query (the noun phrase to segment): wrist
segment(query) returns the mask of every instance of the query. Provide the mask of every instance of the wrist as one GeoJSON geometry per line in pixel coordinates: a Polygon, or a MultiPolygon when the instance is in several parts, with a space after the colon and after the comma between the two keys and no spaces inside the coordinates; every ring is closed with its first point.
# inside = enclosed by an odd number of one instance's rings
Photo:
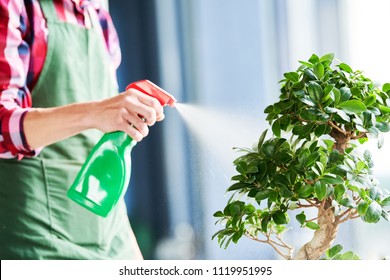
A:
{"type": "Polygon", "coordinates": [[[89,129],[97,129],[98,127],[99,122],[100,110],[99,101],[92,101],[90,102],[77,104],[78,107],[76,111],[75,117],[75,121],[80,123],[80,127],[79,128],[81,131],[89,129]]]}

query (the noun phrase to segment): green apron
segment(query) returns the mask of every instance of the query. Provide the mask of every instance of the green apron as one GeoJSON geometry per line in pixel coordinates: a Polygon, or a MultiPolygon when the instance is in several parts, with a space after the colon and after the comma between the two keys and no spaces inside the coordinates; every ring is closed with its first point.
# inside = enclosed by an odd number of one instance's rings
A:
{"type": "MultiPolygon", "coordinates": [[[[101,133],[96,130],[90,130],[44,148],[38,156],[33,158],[25,158],[20,161],[13,159],[0,159],[0,259],[135,259],[141,256],[129,223],[123,199],[106,219],[88,211],[67,198],[66,194],[91,149],[101,137],[101,133]]],[[[87,28],[59,21],[52,0],[41,0],[40,3],[49,29],[48,46],[46,60],[38,81],[32,92],[33,107],[53,107],[71,103],[102,99],[118,94],[114,76],[115,72],[110,63],[97,17],[88,16],[93,27],[87,28]]]]}

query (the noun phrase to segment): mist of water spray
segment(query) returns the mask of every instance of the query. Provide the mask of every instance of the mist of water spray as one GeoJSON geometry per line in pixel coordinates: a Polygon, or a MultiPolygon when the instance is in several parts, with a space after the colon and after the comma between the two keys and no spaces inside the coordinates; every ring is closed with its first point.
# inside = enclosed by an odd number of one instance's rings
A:
{"type": "Polygon", "coordinates": [[[228,164],[232,165],[232,161],[238,156],[232,147],[247,148],[251,148],[257,141],[262,129],[262,123],[256,118],[245,117],[236,113],[226,112],[219,109],[207,108],[207,107],[178,103],[176,107],[189,129],[189,133],[195,137],[201,147],[207,152],[216,157],[217,161],[222,164],[228,164]]]}

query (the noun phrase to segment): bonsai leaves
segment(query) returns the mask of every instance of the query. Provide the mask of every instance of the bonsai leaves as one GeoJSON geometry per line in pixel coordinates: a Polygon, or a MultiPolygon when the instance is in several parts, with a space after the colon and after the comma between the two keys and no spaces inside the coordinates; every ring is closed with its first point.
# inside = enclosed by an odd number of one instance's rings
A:
{"type": "Polygon", "coordinates": [[[388,132],[390,128],[388,123],[390,116],[390,84],[386,84],[380,89],[375,87],[372,81],[364,76],[361,71],[353,71],[351,67],[344,63],[337,65],[335,69],[330,68],[334,57],[334,54],[327,54],[320,58],[315,54],[306,62],[300,61],[301,65],[297,71],[285,73],[282,82],[280,101],[264,109],[268,120],[272,125],[273,131],[276,136],[280,137],[280,130],[289,131],[303,139],[310,137],[312,131],[318,137],[329,134],[332,128],[337,130],[336,126],[347,133],[353,139],[362,139],[370,135],[374,138],[379,138],[378,144],[379,148],[384,144],[380,132],[388,132]]]}
{"type": "MultiPolygon", "coordinates": [[[[374,86],[371,80],[363,76],[362,71],[354,71],[348,64],[340,63],[332,69],[334,54],[328,54],[321,57],[313,54],[308,61],[300,61],[301,66],[295,71],[284,73],[279,101],[265,109],[273,134],[271,138],[267,139],[267,130],[262,133],[256,147],[252,149],[240,149],[245,153],[234,161],[237,173],[232,179],[233,183],[227,191],[233,193],[224,210],[216,212],[217,223],[222,223],[226,227],[214,234],[221,246],[227,247],[232,240],[235,244],[244,235],[254,240],[269,244],[286,259],[292,258],[293,248],[284,242],[281,235],[286,231],[292,211],[298,210],[293,216],[299,226],[319,231],[321,226],[317,222],[318,217],[309,217],[305,209],[315,207],[332,209],[337,224],[360,216],[364,222],[377,223],[381,217],[390,221],[389,213],[384,209],[390,205],[390,194],[380,187],[371,174],[373,165],[369,151],[361,155],[355,152],[356,148],[370,138],[378,138],[378,147],[383,145],[382,132],[390,132],[390,84],[386,84],[380,89],[374,86]],[[289,139],[281,137],[289,134],[289,139]],[[265,239],[260,239],[259,235],[263,235],[265,239]]],[[[329,259],[335,257],[337,252],[332,253],[329,259]]]]}

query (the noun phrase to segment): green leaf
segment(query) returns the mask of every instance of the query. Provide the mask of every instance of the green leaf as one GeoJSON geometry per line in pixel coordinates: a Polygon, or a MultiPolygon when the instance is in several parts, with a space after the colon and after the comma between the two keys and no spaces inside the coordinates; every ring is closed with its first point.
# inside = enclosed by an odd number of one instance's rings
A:
{"type": "MultiPolygon", "coordinates": [[[[233,237],[232,235],[230,238],[228,238],[225,244],[224,249],[226,250],[231,241],[232,241],[233,237]]],[[[222,241],[221,244],[222,247],[222,243],[225,241],[222,241]]],[[[227,237],[226,235],[225,239],[227,237]]]]}
{"type": "Polygon", "coordinates": [[[311,153],[307,158],[305,166],[308,167],[313,166],[316,161],[319,157],[320,155],[318,151],[317,152],[311,153]]]}
{"type": "Polygon", "coordinates": [[[268,198],[270,194],[271,191],[267,189],[268,190],[263,190],[258,192],[255,197],[256,201],[260,202],[261,201],[268,198]]]}
{"type": "Polygon", "coordinates": [[[307,67],[304,71],[304,75],[310,79],[308,80],[317,80],[317,78],[312,70],[308,68],[307,67]]]}
{"type": "Polygon", "coordinates": [[[241,161],[237,163],[236,164],[236,170],[241,174],[245,174],[247,170],[247,166],[246,162],[241,161]]]}
{"type": "Polygon", "coordinates": [[[379,104],[378,106],[381,112],[384,113],[390,113],[390,107],[383,105],[379,104]]]}
{"type": "Polygon", "coordinates": [[[348,65],[344,63],[340,63],[338,66],[340,69],[346,72],[351,73],[353,72],[352,68],[348,65]]]}
{"type": "Polygon", "coordinates": [[[329,61],[333,61],[333,60],[335,56],[335,54],[333,53],[328,53],[330,54],[326,54],[320,58],[320,62],[323,62],[329,60],[329,61]]]}
{"type": "Polygon", "coordinates": [[[317,230],[321,228],[320,227],[317,223],[313,222],[309,221],[311,222],[307,222],[306,224],[306,228],[307,227],[313,230],[317,230]]]}
{"type": "Polygon", "coordinates": [[[260,151],[262,146],[268,130],[266,129],[261,135],[258,142],[258,151],[260,151]]]}
{"type": "Polygon", "coordinates": [[[355,202],[351,199],[352,198],[347,197],[345,198],[344,198],[340,200],[339,199],[339,204],[348,208],[355,208],[356,206],[355,202]]]}
{"type": "Polygon", "coordinates": [[[382,208],[376,201],[372,201],[368,207],[365,215],[363,216],[362,217],[365,222],[370,223],[376,223],[380,220],[382,209],[382,208]]]}
{"type": "Polygon", "coordinates": [[[297,61],[300,63],[305,66],[310,67],[310,68],[313,67],[313,64],[309,62],[303,61],[297,61]]]}
{"type": "Polygon", "coordinates": [[[317,181],[314,185],[314,189],[316,194],[316,196],[321,202],[326,196],[327,192],[327,188],[326,184],[321,181],[317,181]]]}
{"type": "Polygon", "coordinates": [[[273,190],[271,190],[270,193],[269,197],[269,201],[274,202],[278,202],[279,200],[279,193],[277,191],[273,190]]]}
{"type": "Polygon", "coordinates": [[[344,121],[349,122],[350,122],[350,118],[343,110],[337,109],[336,110],[336,114],[344,120],[344,121]]]}
{"type": "Polygon", "coordinates": [[[361,216],[365,215],[368,209],[369,205],[369,204],[363,201],[364,202],[360,202],[358,205],[357,210],[359,215],[361,216]]]}
{"type": "Polygon", "coordinates": [[[377,200],[381,198],[379,197],[381,197],[383,193],[381,189],[378,187],[373,187],[369,189],[369,197],[373,200],[377,200]]]}
{"type": "Polygon", "coordinates": [[[361,188],[358,190],[359,195],[362,199],[366,199],[367,198],[367,194],[366,190],[365,190],[361,188]]]}
{"type": "Polygon", "coordinates": [[[293,91],[293,93],[297,98],[301,98],[301,97],[305,96],[306,92],[303,90],[296,90],[298,91],[293,91]]]}
{"type": "Polygon", "coordinates": [[[280,186],[289,186],[290,184],[290,183],[287,177],[286,176],[286,175],[278,173],[278,174],[275,175],[273,179],[275,184],[279,185],[280,186]]]}
{"type": "Polygon", "coordinates": [[[254,176],[256,176],[256,180],[260,182],[261,181],[262,181],[264,177],[267,172],[267,165],[266,161],[260,161],[258,164],[258,173],[254,176]]]}
{"type": "Polygon", "coordinates": [[[382,200],[380,204],[383,206],[390,206],[390,196],[388,196],[388,197],[382,200]]]}
{"type": "Polygon", "coordinates": [[[236,231],[232,237],[232,241],[235,243],[237,243],[240,238],[242,237],[243,233],[241,231],[237,231],[237,233],[236,231]]]}
{"type": "Polygon", "coordinates": [[[322,63],[320,62],[319,62],[314,65],[313,70],[314,74],[319,78],[317,79],[321,79],[324,75],[324,67],[322,63]]]}
{"type": "Polygon", "coordinates": [[[339,257],[339,260],[360,260],[360,257],[356,255],[356,254],[351,251],[349,251],[343,254],[339,257]]]}
{"type": "Polygon", "coordinates": [[[232,191],[242,189],[250,186],[250,184],[239,182],[234,184],[228,188],[228,191],[232,191]]]}
{"type": "Polygon", "coordinates": [[[281,186],[279,190],[280,192],[281,197],[288,198],[294,197],[292,196],[294,195],[292,191],[290,191],[287,187],[281,186]]]}
{"type": "Polygon", "coordinates": [[[329,94],[334,88],[335,85],[333,84],[328,84],[324,89],[324,96],[329,94]]]}
{"type": "Polygon", "coordinates": [[[285,213],[279,210],[277,211],[276,212],[272,214],[272,217],[275,223],[278,224],[286,224],[288,223],[287,220],[285,213]]]}
{"type": "Polygon", "coordinates": [[[334,97],[334,101],[336,106],[339,104],[341,97],[341,93],[339,89],[335,88],[333,88],[332,93],[334,97]]]}
{"type": "Polygon", "coordinates": [[[340,98],[339,102],[343,103],[344,102],[350,99],[352,95],[351,92],[351,91],[348,87],[344,87],[340,89],[340,98]]]}
{"type": "Polygon", "coordinates": [[[319,176],[321,176],[323,173],[325,168],[323,164],[319,161],[318,160],[315,164],[316,168],[319,172],[319,176]]]}
{"type": "Polygon", "coordinates": [[[244,214],[248,215],[253,214],[256,210],[256,208],[251,204],[249,204],[245,206],[244,210],[244,214]]]}
{"type": "Polygon", "coordinates": [[[271,178],[275,175],[277,167],[273,162],[269,162],[267,165],[267,167],[268,177],[271,178]]]}
{"type": "Polygon", "coordinates": [[[339,184],[341,185],[336,185],[334,188],[334,192],[335,198],[337,201],[341,199],[343,196],[346,190],[344,186],[344,185],[339,184]]]}
{"type": "Polygon", "coordinates": [[[301,101],[306,104],[312,107],[316,105],[315,104],[314,101],[310,98],[306,96],[302,96],[304,97],[300,98],[300,102],[301,101]]]}
{"type": "Polygon", "coordinates": [[[374,94],[370,94],[364,101],[364,103],[367,107],[373,105],[376,101],[376,95],[374,94]]]}
{"type": "Polygon", "coordinates": [[[381,215],[386,221],[390,222],[390,213],[388,211],[384,211],[384,209],[381,214],[381,215]]]}
{"type": "Polygon", "coordinates": [[[323,97],[323,90],[321,86],[317,83],[313,81],[310,81],[308,85],[308,92],[311,99],[316,102],[321,102],[323,97]]]}
{"type": "Polygon", "coordinates": [[[323,141],[327,147],[328,150],[331,150],[333,148],[334,144],[335,144],[333,140],[325,139],[323,141]]]}
{"type": "Polygon", "coordinates": [[[280,137],[281,135],[281,131],[280,122],[279,120],[275,120],[272,126],[272,130],[275,136],[280,137]]]}
{"type": "Polygon", "coordinates": [[[298,82],[299,80],[299,74],[295,72],[286,72],[288,73],[284,73],[284,76],[285,78],[294,82],[298,82]]]}
{"type": "Polygon", "coordinates": [[[321,180],[325,182],[326,183],[334,185],[335,184],[343,184],[344,182],[344,181],[339,175],[331,174],[326,174],[326,176],[325,174],[321,180]]]}
{"type": "Polygon", "coordinates": [[[256,173],[258,172],[258,168],[256,163],[252,163],[250,164],[249,164],[246,172],[247,174],[251,174],[256,173]]]}
{"type": "Polygon", "coordinates": [[[342,245],[338,244],[329,249],[326,253],[327,256],[331,259],[335,256],[342,251],[343,247],[342,245]]]}
{"type": "Polygon", "coordinates": [[[268,114],[273,112],[273,110],[274,106],[272,105],[267,106],[264,110],[264,113],[268,114]]]}
{"type": "Polygon", "coordinates": [[[314,123],[309,123],[307,124],[302,126],[302,129],[300,134],[298,135],[302,138],[304,138],[310,133],[311,133],[315,125],[314,123]]]}
{"type": "Polygon", "coordinates": [[[267,158],[272,158],[274,154],[275,150],[275,144],[272,142],[268,142],[264,143],[261,149],[261,150],[267,158]]]}
{"type": "Polygon", "coordinates": [[[225,216],[222,211],[218,211],[214,213],[213,216],[216,217],[225,217],[225,216]]]}
{"type": "Polygon", "coordinates": [[[234,202],[229,205],[228,204],[229,211],[231,216],[234,216],[241,215],[242,211],[244,208],[245,207],[245,203],[241,201],[234,201],[234,202]]]}
{"type": "Polygon", "coordinates": [[[390,83],[385,83],[382,87],[382,91],[386,92],[390,91],[390,83]]]}
{"type": "Polygon", "coordinates": [[[309,58],[309,62],[313,64],[317,63],[318,61],[319,63],[319,57],[315,54],[311,54],[313,55],[309,58]]]}
{"type": "Polygon", "coordinates": [[[243,175],[236,175],[232,177],[231,180],[234,181],[245,181],[246,179],[247,178],[243,175]]]}
{"type": "Polygon", "coordinates": [[[359,171],[360,171],[364,168],[365,168],[366,165],[365,162],[361,161],[359,161],[356,166],[356,170],[359,171]]]}
{"type": "Polygon", "coordinates": [[[386,122],[379,122],[376,124],[376,128],[382,132],[384,132],[385,133],[390,131],[390,123],[386,122]]]}
{"type": "Polygon", "coordinates": [[[362,92],[360,88],[356,87],[352,87],[351,90],[352,95],[355,96],[360,99],[361,97],[362,99],[362,92]]]}
{"type": "Polygon", "coordinates": [[[298,222],[302,225],[304,225],[304,224],[306,221],[306,216],[303,210],[301,213],[296,215],[296,218],[298,222]]]}
{"type": "Polygon", "coordinates": [[[268,225],[271,219],[271,218],[272,217],[267,214],[268,215],[264,216],[261,222],[261,227],[263,232],[267,232],[268,225]]]}
{"type": "Polygon", "coordinates": [[[331,185],[327,185],[327,188],[326,197],[329,197],[333,195],[334,193],[334,187],[331,185]]]}
{"type": "Polygon", "coordinates": [[[374,137],[374,138],[378,138],[378,137],[380,133],[380,132],[377,128],[372,126],[373,127],[369,127],[368,129],[368,133],[369,131],[370,135],[374,137]]]}
{"type": "Polygon", "coordinates": [[[367,110],[367,109],[363,102],[362,102],[358,100],[348,100],[343,102],[338,106],[344,110],[346,110],[353,113],[361,113],[367,110]]]}
{"type": "Polygon", "coordinates": [[[300,189],[299,189],[298,193],[298,197],[301,198],[305,198],[309,196],[313,193],[314,189],[315,188],[311,185],[305,185],[300,189]]]}
{"type": "Polygon", "coordinates": [[[358,140],[360,144],[363,144],[367,142],[368,140],[368,138],[366,137],[362,138],[359,138],[358,140]]]}
{"type": "Polygon", "coordinates": [[[299,116],[300,115],[302,119],[310,121],[314,121],[317,120],[317,115],[312,113],[312,111],[307,109],[306,107],[305,109],[299,112],[299,116]]]}

